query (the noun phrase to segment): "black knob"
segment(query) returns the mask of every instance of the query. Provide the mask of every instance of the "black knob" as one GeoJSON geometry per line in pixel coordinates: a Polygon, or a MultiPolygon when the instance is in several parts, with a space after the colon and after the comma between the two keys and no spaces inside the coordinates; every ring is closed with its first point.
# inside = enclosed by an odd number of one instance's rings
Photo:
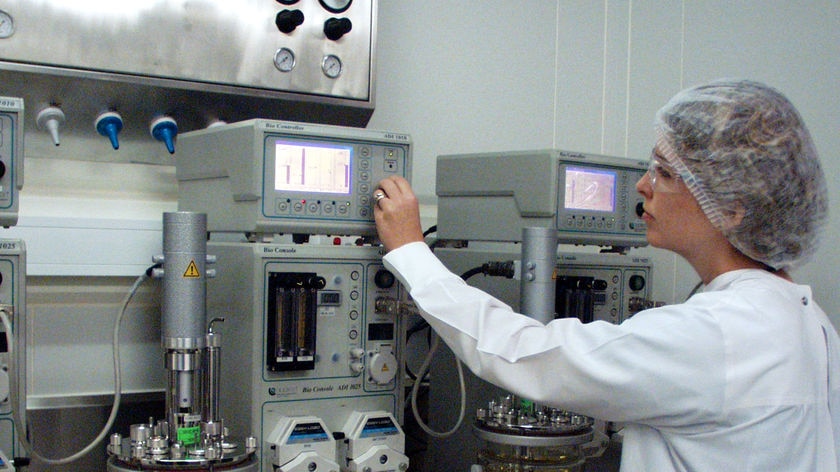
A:
{"type": "Polygon", "coordinates": [[[640,275],[632,275],[629,279],[628,283],[631,290],[636,291],[640,291],[645,287],[646,281],[644,277],[640,275]]]}
{"type": "Polygon", "coordinates": [[[304,22],[304,14],[299,10],[282,10],[276,15],[275,23],[278,29],[282,32],[287,34],[293,31],[304,22]]]}
{"type": "Polygon", "coordinates": [[[392,287],[396,281],[395,276],[390,271],[383,269],[379,269],[376,273],[374,277],[374,282],[376,286],[380,288],[385,289],[392,287]]]}
{"type": "Polygon", "coordinates": [[[347,18],[330,18],[324,22],[324,32],[327,38],[334,41],[338,40],[352,29],[352,22],[347,18]]]}
{"type": "Polygon", "coordinates": [[[635,212],[640,219],[643,216],[644,212],[644,206],[643,202],[638,202],[635,208],[635,212]]]}
{"type": "Polygon", "coordinates": [[[319,276],[314,276],[309,279],[307,284],[309,288],[313,288],[318,290],[323,289],[326,285],[326,278],[319,276]]]}

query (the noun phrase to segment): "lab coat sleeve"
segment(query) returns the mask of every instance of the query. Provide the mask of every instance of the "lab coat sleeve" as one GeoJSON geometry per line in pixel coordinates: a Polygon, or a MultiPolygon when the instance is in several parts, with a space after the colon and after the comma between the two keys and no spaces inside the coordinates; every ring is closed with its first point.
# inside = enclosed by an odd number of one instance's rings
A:
{"type": "Polygon", "coordinates": [[[426,320],[453,351],[476,375],[502,388],[535,401],[607,420],[645,422],[651,424],[696,424],[705,420],[705,414],[719,406],[720,399],[707,398],[709,383],[723,382],[716,376],[723,359],[713,343],[693,343],[698,330],[708,331],[705,339],[716,336],[716,325],[700,321],[690,329],[694,335],[680,338],[682,330],[670,331],[668,316],[642,317],[626,326],[600,322],[582,324],[576,319],[558,319],[546,325],[514,312],[508,305],[469,285],[448,270],[424,243],[413,243],[389,252],[383,261],[406,287],[426,320]],[[674,346],[684,342],[692,343],[690,359],[675,354],[674,346]]]}

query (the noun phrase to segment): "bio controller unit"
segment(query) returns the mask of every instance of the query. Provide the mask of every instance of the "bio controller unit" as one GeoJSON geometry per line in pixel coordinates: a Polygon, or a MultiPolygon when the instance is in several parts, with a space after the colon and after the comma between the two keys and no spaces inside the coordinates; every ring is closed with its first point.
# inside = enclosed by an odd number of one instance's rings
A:
{"type": "Polygon", "coordinates": [[[256,119],[182,134],[179,138],[179,155],[176,172],[179,183],[179,210],[207,213],[210,232],[226,232],[367,235],[375,235],[371,196],[379,180],[392,175],[410,177],[410,137],[404,134],[333,126],[256,119]]]}
{"type": "Polygon", "coordinates": [[[439,156],[437,162],[438,238],[474,241],[521,241],[523,227],[543,227],[556,229],[559,243],[611,246],[621,248],[644,246],[646,226],[640,215],[643,198],[635,192],[635,184],[647,170],[646,162],[615,157],[560,150],[527,151],[439,156]]]}
{"type": "Polygon", "coordinates": [[[208,252],[217,258],[217,276],[208,281],[208,314],[227,319],[218,329],[233,347],[222,360],[221,411],[231,429],[251,431],[259,440],[260,471],[269,472],[386,472],[407,470],[409,465],[402,428],[404,327],[399,316],[376,309],[377,300],[396,300],[403,295],[395,277],[381,265],[382,249],[369,245],[327,245],[308,242],[313,235],[352,235],[362,240],[376,233],[371,196],[378,181],[392,174],[410,178],[411,152],[409,135],[360,129],[256,119],[183,134],[179,138],[179,210],[207,213],[209,233],[208,252]],[[284,235],[295,235],[291,243],[284,235]]]}

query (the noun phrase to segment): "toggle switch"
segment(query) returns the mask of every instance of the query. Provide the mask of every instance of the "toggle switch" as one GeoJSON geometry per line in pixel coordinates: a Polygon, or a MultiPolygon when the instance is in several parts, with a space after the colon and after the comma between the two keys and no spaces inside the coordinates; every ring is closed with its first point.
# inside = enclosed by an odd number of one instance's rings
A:
{"type": "Polygon", "coordinates": [[[167,149],[170,154],[174,154],[175,150],[174,140],[178,132],[177,124],[173,118],[166,116],[162,116],[153,120],[150,125],[150,133],[156,140],[164,142],[167,149]]]}
{"type": "Polygon", "coordinates": [[[65,120],[65,116],[62,110],[55,106],[50,106],[40,111],[36,118],[36,123],[39,129],[46,129],[50,134],[55,145],[59,146],[60,142],[59,133],[60,126],[64,124],[65,120]]]}
{"type": "Polygon", "coordinates": [[[99,115],[95,121],[95,127],[98,133],[103,136],[108,137],[114,149],[118,151],[119,147],[118,135],[123,127],[123,121],[121,117],[117,112],[109,111],[99,115]]]}

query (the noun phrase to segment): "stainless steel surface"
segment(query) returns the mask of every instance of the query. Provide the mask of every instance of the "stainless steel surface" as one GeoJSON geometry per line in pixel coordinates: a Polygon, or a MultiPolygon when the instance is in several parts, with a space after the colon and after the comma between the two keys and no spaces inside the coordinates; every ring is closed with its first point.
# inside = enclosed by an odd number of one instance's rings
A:
{"type": "Polygon", "coordinates": [[[545,447],[581,445],[593,440],[594,432],[591,428],[580,432],[563,435],[547,436],[528,436],[507,434],[482,428],[479,424],[473,425],[473,432],[479,439],[494,443],[518,446],[545,447]]]}
{"type": "MultiPolygon", "coordinates": [[[[163,470],[167,471],[180,470],[217,470],[221,469],[231,471],[257,470],[258,466],[254,454],[255,450],[239,445],[219,451],[214,451],[217,457],[210,459],[201,454],[186,454],[182,457],[176,458],[169,457],[169,454],[161,455],[144,454],[140,457],[134,457],[133,450],[138,444],[128,438],[123,438],[119,447],[112,445],[107,446],[111,455],[108,460],[108,470],[163,470]]],[[[150,444],[143,444],[144,447],[150,444]]]]}
{"type": "MultiPolygon", "coordinates": [[[[27,401],[27,406],[28,410],[42,410],[75,409],[94,407],[109,407],[113,404],[114,394],[104,394],[102,395],[47,396],[28,396],[27,401]]],[[[162,401],[164,398],[164,391],[151,391],[149,392],[123,392],[121,395],[121,402],[125,404],[156,401],[162,401]]]]}
{"type": "MultiPolygon", "coordinates": [[[[202,128],[215,120],[238,121],[258,116],[284,120],[365,126],[373,110],[377,0],[356,0],[343,13],[332,13],[315,0],[304,0],[289,6],[266,0],[159,0],[152,2],[126,2],[39,0],[0,0],[0,9],[13,21],[11,34],[0,39],[0,93],[24,98],[31,113],[27,118],[37,150],[47,152],[53,144],[48,132],[35,133],[37,111],[57,103],[66,114],[63,133],[92,135],[92,122],[102,110],[118,110],[125,120],[124,139],[150,139],[148,125],[155,116],[172,115],[182,132],[202,128]],[[274,21],[282,10],[300,10],[305,20],[290,33],[280,31],[274,21]],[[348,18],[353,28],[335,41],[327,37],[324,23],[333,18],[348,18]],[[295,55],[293,67],[285,73],[275,65],[275,54],[284,47],[295,55]],[[330,78],[321,67],[325,57],[335,55],[344,65],[338,75],[330,78]]],[[[126,154],[104,153],[95,160],[123,160],[126,154]]]]}
{"type": "Polygon", "coordinates": [[[553,228],[537,227],[524,227],[522,231],[522,255],[521,259],[522,271],[520,282],[520,300],[522,313],[544,324],[548,323],[555,318],[555,300],[556,266],[558,242],[557,232],[553,228]]]}
{"type": "Polygon", "coordinates": [[[168,212],[163,215],[164,288],[162,303],[162,341],[165,349],[180,349],[183,342],[187,341],[191,345],[197,348],[203,348],[205,343],[206,317],[206,277],[205,273],[206,253],[207,215],[202,213],[184,212],[168,212]]]}

